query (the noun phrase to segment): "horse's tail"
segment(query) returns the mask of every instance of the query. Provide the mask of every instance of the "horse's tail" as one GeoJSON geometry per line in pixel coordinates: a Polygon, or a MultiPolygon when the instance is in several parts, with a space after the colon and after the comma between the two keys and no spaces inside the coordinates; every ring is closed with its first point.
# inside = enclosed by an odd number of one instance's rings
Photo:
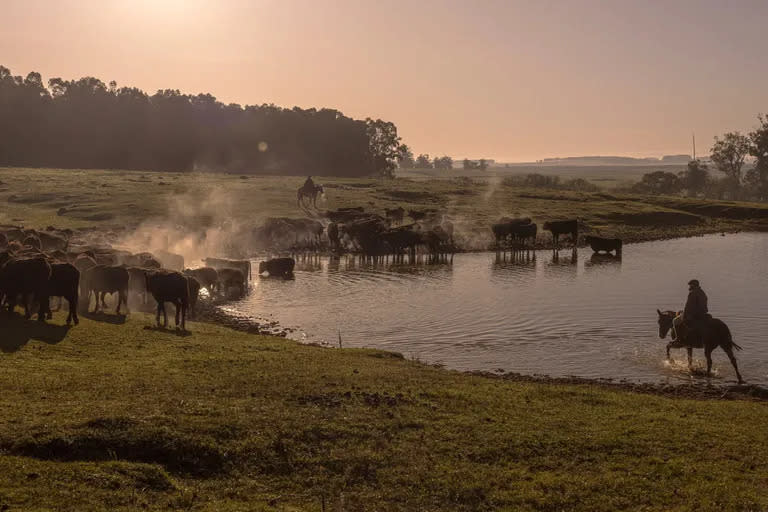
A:
{"type": "Polygon", "coordinates": [[[727,340],[727,344],[728,344],[732,347],[738,351],[744,350],[742,348],[742,347],[733,341],[732,333],[731,332],[727,325],[723,322],[719,320],[718,320],[722,326],[725,332],[727,340]]]}

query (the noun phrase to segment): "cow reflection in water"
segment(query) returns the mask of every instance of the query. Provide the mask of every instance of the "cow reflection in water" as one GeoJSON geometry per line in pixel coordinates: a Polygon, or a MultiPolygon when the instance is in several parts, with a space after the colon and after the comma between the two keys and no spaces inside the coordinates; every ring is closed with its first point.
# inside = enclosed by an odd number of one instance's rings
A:
{"type": "Polygon", "coordinates": [[[550,265],[559,266],[567,266],[571,265],[575,266],[578,262],[578,251],[576,247],[573,247],[572,251],[563,251],[563,255],[559,250],[554,250],[552,256],[552,260],[550,265]]]}
{"type": "MultiPolygon", "coordinates": [[[[426,269],[443,269],[452,270],[453,260],[453,255],[434,255],[430,254],[400,255],[366,256],[349,254],[335,262],[335,270],[377,270],[395,273],[422,273],[426,269]]],[[[333,259],[329,263],[330,270],[333,259]]]]}
{"type": "Polygon", "coordinates": [[[294,255],[296,270],[307,272],[313,272],[322,271],[322,259],[319,253],[306,253],[298,255],[294,255]]]}
{"type": "Polygon", "coordinates": [[[617,267],[621,265],[622,259],[620,252],[618,255],[593,253],[589,260],[585,261],[585,268],[602,266],[609,267],[617,267]]]}

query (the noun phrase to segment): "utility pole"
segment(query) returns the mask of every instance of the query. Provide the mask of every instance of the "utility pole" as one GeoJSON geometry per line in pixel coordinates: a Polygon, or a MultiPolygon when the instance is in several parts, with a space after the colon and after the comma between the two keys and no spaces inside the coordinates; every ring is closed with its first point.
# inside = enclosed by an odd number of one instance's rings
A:
{"type": "Polygon", "coordinates": [[[696,158],[696,154],[695,137],[695,133],[692,133],[693,149],[693,159],[695,162],[696,158]]]}

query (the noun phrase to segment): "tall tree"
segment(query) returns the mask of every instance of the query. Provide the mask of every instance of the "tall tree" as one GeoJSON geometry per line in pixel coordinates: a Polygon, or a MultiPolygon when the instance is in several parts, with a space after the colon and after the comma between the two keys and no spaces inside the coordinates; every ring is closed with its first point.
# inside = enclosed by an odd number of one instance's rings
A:
{"type": "Polygon", "coordinates": [[[750,133],[749,137],[751,142],[750,155],[755,158],[755,166],[747,172],[746,181],[753,193],[759,200],[764,201],[768,199],[768,117],[761,115],[758,118],[760,122],[760,126],[754,131],[750,133]]]}
{"type": "Polygon", "coordinates": [[[750,151],[750,141],[748,137],[737,132],[729,132],[724,135],[723,138],[715,137],[715,141],[711,149],[711,159],[719,171],[725,174],[732,197],[738,197],[742,181],[742,169],[746,158],[750,151]]]}
{"type": "Polygon", "coordinates": [[[688,191],[688,195],[694,197],[700,194],[705,188],[709,175],[707,165],[696,159],[689,162],[686,170],[681,172],[681,180],[685,189],[688,191]]]}
{"type": "Polygon", "coordinates": [[[447,155],[442,157],[435,157],[433,162],[433,166],[435,169],[446,170],[451,170],[453,167],[453,159],[447,155]]]}
{"type": "Polygon", "coordinates": [[[393,177],[397,158],[402,152],[401,143],[401,139],[398,135],[396,126],[391,122],[383,121],[379,119],[375,120],[368,118],[366,120],[369,143],[369,156],[371,160],[373,169],[377,174],[387,177],[393,177]]]}

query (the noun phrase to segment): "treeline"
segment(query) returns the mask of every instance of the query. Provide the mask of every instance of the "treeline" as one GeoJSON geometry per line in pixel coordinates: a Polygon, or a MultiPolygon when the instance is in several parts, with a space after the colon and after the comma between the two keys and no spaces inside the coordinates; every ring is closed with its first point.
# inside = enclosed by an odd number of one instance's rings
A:
{"type": "Polygon", "coordinates": [[[175,90],[161,90],[152,95],[133,87],[118,87],[114,81],[107,84],[96,78],[87,77],[76,80],[50,79],[46,85],[39,73],[31,72],[24,78],[12,75],[9,69],[0,66],[0,166],[84,168],[107,168],[186,171],[199,169],[282,174],[305,174],[349,176],[392,175],[401,148],[395,125],[381,120],[355,120],[334,109],[281,108],[273,105],[245,106],[222,103],[210,94],[187,95],[175,90]]]}
{"type": "Polygon", "coordinates": [[[746,135],[736,132],[729,132],[720,137],[715,137],[710,153],[710,164],[697,159],[689,162],[686,169],[678,173],[659,171],[645,174],[640,181],[632,187],[632,191],[653,194],[683,194],[693,197],[703,197],[719,199],[768,201],[768,117],[760,115],[758,119],[760,124],[758,128],[746,135]]]}
{"type": "MultiPolygon", "coordinates": [[[[414,154],[410,147],[404,144],[400,148],[400,152],[397,158],[399,168],[418,169],[426,169],[449,170],[453,169],[454,161],[450,156],[445,155],[441,157],[430,158],[429,154],[422,153],[414,158],[414,154]]],[[[485,159],[475,160],[463,159],[462,164],[462,170],[486,170],[494,161],[485,159]]]]}

